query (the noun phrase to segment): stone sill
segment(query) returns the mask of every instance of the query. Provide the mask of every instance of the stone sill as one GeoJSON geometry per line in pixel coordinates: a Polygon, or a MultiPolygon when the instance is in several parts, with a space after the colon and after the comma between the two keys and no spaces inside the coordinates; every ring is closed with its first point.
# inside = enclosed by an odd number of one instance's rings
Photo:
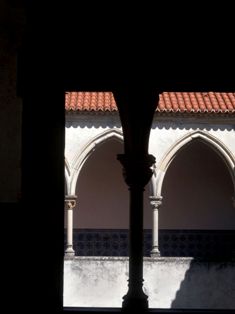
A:
{"type": "MultiPolygon", "coordinates": [[[[229,263],[235,263],[235,258],[231,258],[227,259],[222,257],[214,258],[215,259],[209,258],[211,259],[207,258],[181,257],[161,257],[158,256],[154,257],[144,257],[143,260],[145,262],[161,262],[176,263],[174,262],[181,263],[188,263],[192,261],[197,262],[210,262],[229,263]]],[[[65,255],[64,260],[67,261],[74,261],[72,262],[81,261],[120,261],[127,262],[129,261],[129,257],[103,256],[84,256],[66,257],[65,255]]]]}

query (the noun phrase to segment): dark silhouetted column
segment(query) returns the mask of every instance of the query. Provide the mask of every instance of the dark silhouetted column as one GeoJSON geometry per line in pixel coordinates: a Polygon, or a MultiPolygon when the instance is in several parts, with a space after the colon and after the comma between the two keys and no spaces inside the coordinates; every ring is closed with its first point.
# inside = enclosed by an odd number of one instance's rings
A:
{"type": "Polygon", "coordinates": [[[130,203],[129,238],[129,288],[128,292],[123,299],[123,309],[148,309],[148,297],[143,291],[142,287],[143,285],[143,197],[144,187],[148,182],[152,175],[151,167],[155,160],[155,158],[151,155],[144,156],[138,160],[138,156],[118,155],[118,159],[124,167],[124,177],[130,191],[130,203]]]}
{"type": "Polygon", "coordinates": [[[139,82],[131,82],[134,84],[123,86],[114,92],[118,107],[123,130],[124,140],[124,154],[118,155],[118,159],[121,163],[123,167],[124,177],[126,182],[129,187],[130,195],[129,224],[129,279],[128,292],[123,298],[122,310],[130,312],[144,310],[148,309],[148,297],[143,291],[143,196],[144,188],[150,179],[153,172],[151,168],[155,161],[154,157],[148,154],[148,145],[153,116],[158,102],[158,98],[157,91],[145,86],[139,82]]]}

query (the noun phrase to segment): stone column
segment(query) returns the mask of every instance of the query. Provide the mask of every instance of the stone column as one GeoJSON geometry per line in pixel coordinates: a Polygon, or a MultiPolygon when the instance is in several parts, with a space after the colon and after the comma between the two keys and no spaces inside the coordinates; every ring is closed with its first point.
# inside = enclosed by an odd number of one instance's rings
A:
{"type": "Polygon", "coordinates": [[[129,225],[129,277],[128,292],[123,298],[122,310],[125,311],[134,311],[134,312],[146,310],[148,307],[148,297],[143,291],[142,286],[143,288],[143,197],[144,187],[148,182],[152,175],[152,171],[150,168],[155,159],[152,155],[146,155],[138,159],[138,156],[130,156],[123,154],[125,155],[118,155],[118,159],[123,166],[124,172],[124,177],[126,182],[129,187],[130,194],[129,225]]]}
{"type": "Polygon", "coordinates": [[[73,248],[73,209],[76,205],[76,200],[77,196],[73,196],[69,195],[65,197],[65,202],[67,213],[67,240],[65,254],[66,257],[73,257],[75,254],[75,252],[73,248]]]}
{"type": "Polygon", "coordinates": [[[158,213],[159,209],[162,204],[162,196],[150,196],[150,203],[153,209],[153,219],[152,238],[152,245],[151,256],[160,256],[160,254],[158,242],[158,228],[159,230],[158,221],[158,213]]]}

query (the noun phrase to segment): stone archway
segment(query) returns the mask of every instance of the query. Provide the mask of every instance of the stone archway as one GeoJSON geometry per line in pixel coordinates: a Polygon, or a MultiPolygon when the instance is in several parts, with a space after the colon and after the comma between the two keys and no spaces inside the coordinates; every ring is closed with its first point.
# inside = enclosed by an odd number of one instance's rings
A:
{"type": "Polygon", "coordinates": [[[184,147],[190,143],[194,140],[199,140],[210,146],[215,152],[219,154],[224,161],[227,166],[232,179],[235,191],[235,160],[233,154],[229,150],[220,140],[213,136],[208,133],[201,131],[197,131],[188,134],[175,143],[168,151],[156,167],[154,171],[154,175],[153,175],[151,183],[152,189],[154,191],[154,195],[161,196],[162,192],[162,187],[165,175],[168,168],[171,163],[175,157],[181,150],[184,147]]]}
{"type": "MultiPolygon", "coordinates": [[[[233,184],[232,191],[230,197],[230,202],[232,205],[232,195],[234,195],[235,178],[234,167],[235,163],[234,158],[232,154],[224,144],[216,138],[205,132],[198,131],[196,132],[190,133],[185,136],[175,143],[168,151],[165,155],[161,162],[154,168],[154,173],[151,181],[151,185],[152,195],[150,198],[151,204],[153,208],[153,244],[152,255],[159,255],[158,240],[158,230],[160,226],[158,222],[159,208],[164,205],[163,192],[163,185],[166,175],[167,171],[171,164],[174,159],[185,149],[194,143],[198,142],[203,143],[212,150],[214,151],[218,159],[223,163],[225,167],[224,169],[227,170],[230,175],[233,184]]],[[[178,173],[179,181],[181,180],[181,175],[178,173]]],[[[163,212],[164,208],[160,211],[163,212]]]]}
{"type": "Polygon", "coordinates": [[[76,190],[77,180],[80,172],[84,164],[91,154],[102,144],[112,139],[115,139],[120,142],[123,143],[123,137],[122,132],[118,130],[111,129],[109,130],[104,132],[92,139],[86,144],[80,153],[76,155],[72,173],[71,174],[71,194],[74,195],[76,190]]]}

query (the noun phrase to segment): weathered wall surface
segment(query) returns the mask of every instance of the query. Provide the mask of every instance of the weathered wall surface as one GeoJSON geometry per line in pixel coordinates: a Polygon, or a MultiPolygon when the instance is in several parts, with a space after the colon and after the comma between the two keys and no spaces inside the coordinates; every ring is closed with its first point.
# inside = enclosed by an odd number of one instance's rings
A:
{"type": "Polygon", "coordinates": [[[64,263],[64,306],[98,307],[120,307],[122,298],[127,290],[128,264],[126,258],[111,258],[111,259],[103,257],[99,258],[84,258],[80,257],[72,261],[66,260],[64,263]]]}
{"type": "MultiPolygon", "coordinates": [[[[235,309],[235,262],[201,262],[188,258],[158,258],[156,259],[146,258],[144,262],[144,291],[149,297],[149,308],[192,308],[235,309]]],[[[72,261],[66,260],[64,264],[64,306],[97,307],[121,307],[123,297],[127,291],[128,267],[128,260],[125,258],[90,258],[78,257],[72,261]]]]}

